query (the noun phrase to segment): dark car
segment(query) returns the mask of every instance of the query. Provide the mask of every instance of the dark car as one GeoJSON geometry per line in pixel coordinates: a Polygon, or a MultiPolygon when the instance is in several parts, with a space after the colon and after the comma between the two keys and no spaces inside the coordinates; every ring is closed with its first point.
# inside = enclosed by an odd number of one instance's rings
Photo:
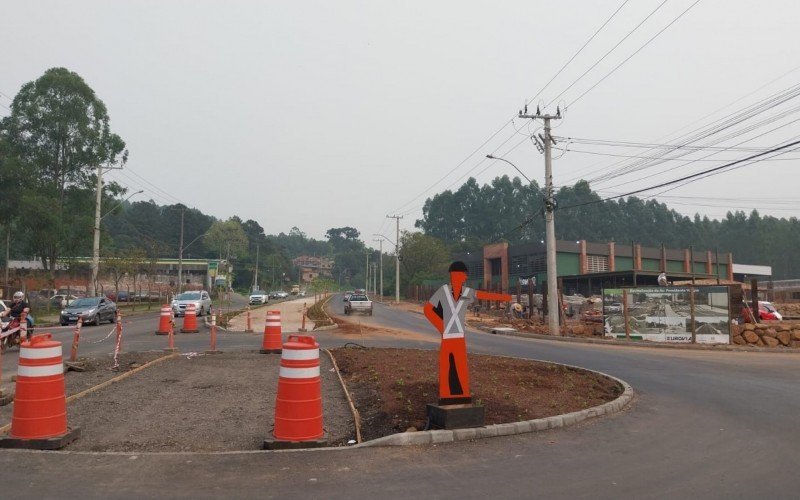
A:
{"type": "Polygon", "coordinates": [[[103,321],[108,321],[112,323],[116,320],[117,307],[115,303],[109,299],[104,297],[89,297],[77,299],[70,303],[65,309],[61,311],[60,318],[61,325],[65,326],[71,323],[77,323],[78,317],[83,317],[83,322],[98,325],[103,321]]]}

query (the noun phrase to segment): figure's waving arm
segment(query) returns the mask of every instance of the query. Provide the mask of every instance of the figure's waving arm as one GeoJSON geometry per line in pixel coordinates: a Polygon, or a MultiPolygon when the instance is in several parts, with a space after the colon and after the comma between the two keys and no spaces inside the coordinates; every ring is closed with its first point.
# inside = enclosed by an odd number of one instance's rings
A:
{"type": "Polygon", "coordinates": [[[476,298],[480,300],[484,300],[499,301],[509,302],[512,300],[512,296],[509,294],[505,294],[489,292],[480,290],[476,290],[476,298]]]}

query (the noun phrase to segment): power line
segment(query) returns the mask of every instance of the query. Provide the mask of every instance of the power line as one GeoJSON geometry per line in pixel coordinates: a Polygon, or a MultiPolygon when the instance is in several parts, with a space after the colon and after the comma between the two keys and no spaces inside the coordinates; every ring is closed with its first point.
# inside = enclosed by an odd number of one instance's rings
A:
{"type": "Polygon", "coordinates": [[[602,78],[588,89],[582,93],[579,97],[572,101],[571,106],[575,104],[587,94],[615,72],[623,65],[647,46],[682,17],[698,3],[702,0],[697,0],[693,3],[666,26],[659,31],[632,54],[625,59],[602,78]]]}
{"type": "MultiPolygon", "coordinates": [[[[453,173],[477,153],[498,135],[511,123],[513,127],[513,119],[516,115],[507,121],[495,132],[486,140],[453,168],[438,180],[406,203],[398,207],[394,212],[400,211],[418,199],[453,173]]],[[[593,40],[628,2],[630,0],[625,0],[573,55],[543,87],[530,99],[526,100],[526,106],[535,100],[563,71],[588,45],[593,40]]],[[[493,153],[511,139],[509,138],[496,149],[493,153]]],[[[484,161],[482,158],[478,165],[484,161]]],[[[474,166],[470,171],[478,167],[474,166]]]]}
{"type": "Polygon", "coordinates": [[[582,74],[546,105],[547,108],[559,99],[560,97],[568,91],[581,80],[627,39],[635,32],[651,17],[666,4],[668,0],[664,0],[653,10],[638,24],[621,39],[599,59],[582,74]]]}
{"type": "Polygon", "coordinates": [[[765,155],[781,151],[800,144],[800,140],[798,140],[787,144],[773,148],[768,151],[757,153],[748,157],[738,160],[700,172],[689,175],[683,177],[644,188],[639,189],[622,194],[609,197],[597,200],[561,207],[561,209],[568,209],[600,203],[614,199],[625,197],[683,182],[687,180],[694,179],[716,172],[721,172],[725,169],[747,162],[765,155]]]}

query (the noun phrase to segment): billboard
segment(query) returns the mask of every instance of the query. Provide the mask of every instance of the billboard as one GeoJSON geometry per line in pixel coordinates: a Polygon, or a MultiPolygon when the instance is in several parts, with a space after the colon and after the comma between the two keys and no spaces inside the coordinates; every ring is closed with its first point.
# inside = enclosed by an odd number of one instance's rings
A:
{"type": "Polygon", "coordinates": [[[605,335],[616,338],[626,338],[626,328],[625,321],[627,317],[629,335],[631,339],[663,342],[692,343],[692,323],[697,343],[730,344],[730,324],[729,291],[726,286],[697,286],[695,287],[647,287],[620,289],[622,288],[604,289],[603,296],[605,335]],[[692,316],[692,294],[694,298],[694,316],[692,316]]]}

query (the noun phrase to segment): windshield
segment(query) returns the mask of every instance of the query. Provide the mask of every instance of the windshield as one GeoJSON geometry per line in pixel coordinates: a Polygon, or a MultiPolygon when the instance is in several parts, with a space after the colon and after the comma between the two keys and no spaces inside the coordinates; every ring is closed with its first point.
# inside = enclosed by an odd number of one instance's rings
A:
{"type": "Polygon", "coordinates": [[[250,295],[265,295],[266,293],[266,292],[258,290],[251,293],[253,294],[250,295]]]}
{"type": "Polygon", "coordinates": [[[176,300],[199,300],[201,296],[200,292],[183,292],[185,293],[179,294],[176,298],[176,300]]]}
{"type": "Polygon", "coordinates": [[[367,296],[363,295],[352,295],[349,300],[352,302],[357,301],[368,301],[368,300],[367,296]]]}
{"type": "Polygon", "coordinates": [[[80,308],[81,307],[94,307],[99,304],[100,298],[98,297],[91,297],[89,298],[83,298],[75,300],[71,302],[70,307],[80,308]]]}
{"type": "Polygon", "coordinates": [[[774,306],[770,303],[761,303],[761,307],[763,307],[766,311],[771,312],[776,312],[776,310],[774,306]]]}

